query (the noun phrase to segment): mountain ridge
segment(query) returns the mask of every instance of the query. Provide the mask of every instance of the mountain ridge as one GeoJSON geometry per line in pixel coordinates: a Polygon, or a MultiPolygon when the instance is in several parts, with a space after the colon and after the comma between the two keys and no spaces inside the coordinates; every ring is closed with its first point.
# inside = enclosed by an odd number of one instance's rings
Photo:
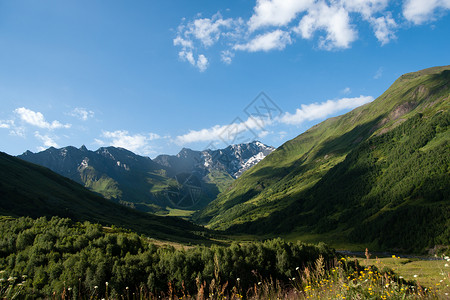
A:
{"type": "MultiPolygon", "coordinates": [[[[421,178],[414,177],[414,172],[420,172],[420,167],[401,156],[394,157],[394,152],[388,144],[396,144],[400,148],[410,148],[412,155],[416,155],[431,165],[436,153],[430,152],[419,155],[421,150],[410,145],[414,143],[414,139],[422,139],[421,133],[410,130],[411,125],[430,133],[425,140],[442,150],[438,153],[444,158],[444,166],[448,167],[448,154],[442,151],[448,143],[448,131],[436,132],[436,126],[446,128],[449,103],[450,77],[450,66],[432,68],[403,75],[392,84],[390,88],[374,101],[357,108],[346,114],[323,121],[292,140],[285,143],[260,163],[237,179],[228,190],[223,192],[204,209],[194,216],[194,220],[215,229],[228,230],[245,233],[282,233],[297,232],[322,234],[334,232],[345,241],[349,241],[349,233],[358,231],[347,222],[344,216],[355,214],[365,215],[365,219],[361,218],[354,224],[376,224],[380,227],[382,222],[386,222],[387,214],[378,213],[374,207],[383,208],[371,203],[367,204],[374,215],[366,215],[363,208],[355,209],[349,208],[345,205],[359,205],[356,198],[365,199],[371,195],[372,199],[379,199],[383,193],[389,193],[387,186],[378,190],[378,182],[384,182],[387,173],[392,181],[396,177],[386,171],[390,169],[382,164],[385,158],[389,166],[396,164],[395,159],[406,167],[414,170],[405,173],[406,178],[410,178],[420,184],[421,178]],[[331,171],[347,176],[348,182],[341,182],[341,189],[333,188],[325,182],[338,182],[329,175],[331,171]],[[402,139],[389,141],[383,140],[393,132],[400,137],[403,132],[409,132],[402,139]],[[351,187],[351,181],[361,182],[357,196],[351,187]],[[340,195],[337,199],[333,198],[326,193],[333,190],[340,195]],[[341,190],[346,190],[353,204],[345,202],[346,197],[341,190]],[[379,148],[380,153],[366,145],[374,142],[379,148]],[[366,163],[371,157],[380,157],[372,165],[366,163]],[[372,185],[363,183],[361,178],[367,178],[372,185]],[[364,162],[364,167],[358,166],[358,159],[364,162]]],[[[371,232],[373,247],[388,247],[407,249],[407,241],[392,242],[392,236],[385,238],[371,232]]],[[[438,229],[436,233],[420,239],[411,247],[422,248],[435,239],[442,241],[447,235],[438,229]]],[[[441,212],[433,210],[432,215],[443,222],[442,216],[449,213],[448,203],[442,202],[441,212]]],[[[361,232],[369,232],[368,225],[364,225],[365,230],[360,230],[356,242],[368,241],[361,232]]],[[[408,213],[414,213],[413,201],[406,199],[404,206],[408,208],[408,213]]],[[[425,198],[423,208],[427,209],[433,206],[426,194],[420,196],[425,198]]],[[[448,197],[448,183],[440,181],[445,192],[440,197],[448,197]]],[[[439,176],[448,179],[448,174],[441,170],[439,176]]],[[[401,195],[403,188],[390,187],[401,195]]],[[[391,214],[395,217],[395,208],[390,207],[391,214]]],[[[394,168],[399,173],[404,170],[394,168]]],[[[420,217],[429,220],[425,215],[420,217]]],[[[425,184],[431,188],[432,184],[425,184]]]]}
{"type": "Polygon", "coordinates": [[[128,208],[105,199],[99,195],[88,190],[79,184],[46,168],[0,152],[0,214],[7,216],[29,216],[35,218],[44,216],[48,217],[57,216],[74,220],[79,222],[88,221],[106,226],[113,226],[126,228],[153,238],[186,243],[208,243],[208,239],[201,235],[207,236],[208,234],[203,228],[181,219],[170,217],[163,217],[151,215],[128,208]]]}
{"type": "Polygon", "coordinates": [[[117,147],[101,147],[94,151],[88,150],[84,145],[79,148],[69,146],[58,149],[52,147],[37,153],[27,151],[17,157],[47,167],[54,171],[75,181],[113,201],[147,212],[164,212],[166,207],[189,209],[197,209],[207,204],[234,179],[232,175],[236,173],[242,174],[247,169],[254,165],[274,149],[257,141],[236,147],[230,146],[224,149],[197,151],[184,148],[176,155],[161,155],[154,159],[138,155],[126,149],[117,147]]]}

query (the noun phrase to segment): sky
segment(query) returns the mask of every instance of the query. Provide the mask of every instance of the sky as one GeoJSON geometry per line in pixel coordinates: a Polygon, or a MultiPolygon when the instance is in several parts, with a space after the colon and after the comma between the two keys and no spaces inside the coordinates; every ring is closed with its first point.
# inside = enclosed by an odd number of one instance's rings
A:
{"type": "Polygon", "coordinates": [[[92,151],[105,146],[122,147],[141,155],[153,158],[160,154],[176,154],[184,147],[197,150],[224,148],[228,145],[255,140],[277,147],[327,118],[345,113],[378,97],[402,74],[430,67],[450,64],[450,0],[230,0],[102,1],[16,0],[0,2],[0,151],[13,155],[19,155],[27,150],[38,152],[50,147],[85,146],[92,151]]]}

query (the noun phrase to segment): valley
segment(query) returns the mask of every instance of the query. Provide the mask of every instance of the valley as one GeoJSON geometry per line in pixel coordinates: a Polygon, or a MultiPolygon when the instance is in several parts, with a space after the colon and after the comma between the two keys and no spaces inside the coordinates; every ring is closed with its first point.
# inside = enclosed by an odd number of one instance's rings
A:
{"type": "Polygon", "coordinates": [[[37,153],[28,151],[16,157],[0,152],[0,260],[1,278],[0,295],[6,299],[13,293],[44,297],[54,294],[73,297],[90,295],[123,298],[132,289],[134,294],[147,299],[177,295],[195,295],[213,299],[221,297],[259,299],[274,297],[294,299],[334,297],[333,289],[343,295],[367,298],[394,296],[400,299],[437,297],[448,292],[446,258],[450,253],[450,130],[450,65],[402,75],[378,98],[345,114],[325,120],[275,149],[257,141],[229,146],[223,149],[198,151],[184,148],[176,155],[160,155],[152,159],[119,147],[102,147],[95,151],[69,146],[57,149],[52,147],[37,153]],[[340,251],[366,251],[390,251],[397,254],[435,255],[441,260],[430,262],[404,258],[363,259],[341,255],[340,251]],[[369,287],[362,278],[374,280],[369,287]],[[19,285],[17,277],[25,276],[19,285]],[[442,269],[436,274],[435,265],[442,269]]]}

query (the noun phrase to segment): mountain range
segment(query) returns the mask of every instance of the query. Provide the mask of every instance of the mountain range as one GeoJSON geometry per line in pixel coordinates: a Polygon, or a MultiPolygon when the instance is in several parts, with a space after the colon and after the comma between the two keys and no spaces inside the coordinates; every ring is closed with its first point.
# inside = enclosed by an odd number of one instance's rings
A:
{"type": "Polygon", "coordinates": [[[154,159],[137,155],[124,149],[111,147],[90,151],[83,147],[51,148],[38,153],[26,152],[19,159],[4,154],[0,154],[0,215],[56,215],[116,225],[168,238],[201,240],[211,232],[202,227],[174,218],[164,218],[136,211],[105,200],[99,195],[145,211],[160,211],[166,207],[193,209],[192,221],[224,233],[269,238],[276,236],[312,242],[323,241],[345,249],[392,250],[402,252],[422,252],[427,248],[450,244],[450,66],[430,68],[401,76],[378,98],[343,115],[325,120],[274,150],[258,142],[231,146],[220,150],[195,151],[184,148],[175,156],[161,155],[154,159]],[[81,185],[50,171],[52,170],[81,184],[81,185]],[[50,168],[44,168],[31,163],[36,163],[50,168]],[[86,190],[83,185],[96,193],[86,190]]]}
{"type": "Polygon", "coordinates": [[[117,227],[124,228],[152,238],[187,243],[208,243],[208,233],[205,229],[190,222],[174,217],[163,217],[141,212],[112,202],[89,190],[79,184],[44,167],[33,164],[4,153],[0,152],[0,216],[10,216],[14,217],[27,216],[34,218],[45,216],[49,218],[56,216],[71,219],[78,222],[88,221],[94,223],[100,223],[108,228],[117,227]]]}
{"type": "Polygon", "coordinates": [[[52,147],[38,153],[27,151],[18,157],[24,160],[46,167],[59,174],[69,178],[102,195],[106,198],[145,212],[163,212],[166,207],[188,209],[198,209],[203,207],[216,197],[218,193],[224,190],[231,182],[275,149],[256,141],[247,144],[231,145],[224,149],[197,151],[184,148],[176,155],[160,155],[153,160],[133,153],[123,148],[109,147],[102,147],[95,151],[90,151],[84,146],[77,148],[70,146],[58,149],[52,147]]]}

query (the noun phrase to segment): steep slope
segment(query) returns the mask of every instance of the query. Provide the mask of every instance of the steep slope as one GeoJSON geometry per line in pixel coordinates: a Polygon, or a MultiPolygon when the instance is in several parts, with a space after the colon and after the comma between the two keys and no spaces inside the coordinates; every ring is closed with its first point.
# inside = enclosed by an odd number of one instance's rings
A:
{"type": "Polygon", "coordinates": [[[53,216],[68,217],[76,221],[88,221],[109,226],[114,225],[129,229],[159,239],[187,242],[205,242],[206,240],[195,233],[205,233],[204,229],[184,220],[168,217],[159,217],[147,214],[116,204],[101,197],[73,181],[57,174],[46,168],[19,159],[0,152],[0,215],[41,217],[45,216],[53,216]]]}
{"type": "Polygon", "coordinates": [[[170,179],[166,177],[164,168],[147,157],[142,157],[122,148],[109,147],[105,148],[101,148],[96,151],[89,151],[83,146],[79,149],[70,146],[58,149],[52,147],[44,151],[37,153],[33,153],[28,151],[18,157],[24,160],[44,166],[59,174],[67,177],[102,195],[106,198],[145,211],[154,211],[160,209],[158,205],[164,207],[166,204],[163,197],[159,197],[149,191],[157,192],[161,187],[169,185],[170,179]]]}
{"type": "Polygon", "coordinates": [[[417,249],[440,243],[449,243],[449,163],[449,149],[448,114],[450,87],[450,66],[428,69],[403,75],[382,95],[374,101],[339,117],[328,119],[283,145],[236,181],[230,190],[224,192],[204,210],[195,216],[197,221],[207,223],[213,228],[256,233],[285,233],[289,232],[312,233],[333,233],[348,241],[372,243],[374,247],[384,248],[417,249]],[[402,234],[402,238],[395,238],[397,234],[402,234]],[[429,224],[424,227],[417,224],[429,224]]]}

